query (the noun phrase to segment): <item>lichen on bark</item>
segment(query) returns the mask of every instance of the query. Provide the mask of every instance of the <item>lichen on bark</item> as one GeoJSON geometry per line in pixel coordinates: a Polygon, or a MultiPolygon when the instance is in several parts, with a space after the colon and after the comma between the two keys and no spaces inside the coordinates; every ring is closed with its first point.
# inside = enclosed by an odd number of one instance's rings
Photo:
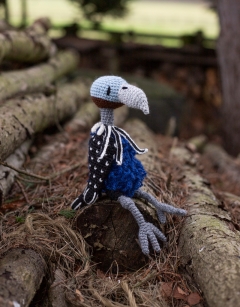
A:
{"type": "Polygon", "coordinates": [[[197,172],[194,166],[187,163],[192,158],[190,153],[184,148],[177,147],[172,149],[172,154],[175,159],[182,164],[181,172],[185,175],[183,181],[188,190],[188,195],[185,200],[188,210],[188,215],[184,222],[179,241],[179,248],[181,259],[181,264],[199,285],[209,306],[214,307],[236,307],[239,303],[238,293],[240,292],[240,236],[238,230],[232,230],[231,224],[231,220],[227,212],[220,208],[220,204],[213,193],[209,188],[208,184],[197,172]]]}

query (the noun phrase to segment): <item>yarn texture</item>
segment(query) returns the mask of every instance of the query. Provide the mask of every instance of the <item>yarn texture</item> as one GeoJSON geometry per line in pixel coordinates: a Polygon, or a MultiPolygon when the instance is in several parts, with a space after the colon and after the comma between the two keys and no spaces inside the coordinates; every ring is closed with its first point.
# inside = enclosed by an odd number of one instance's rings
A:
{"type": "Polygon", "coordinates": [[[186,211],[158,201],[154,196],[140,189],[146,176],[146,172],[140,161],[136,159],[135,154],[144,154],[149,150],[139,148],[127,132],[118,127],[114,126],[114,121],[113,110],[122,105],[141,110],[144,114],[148,114],[149,110],[147,98],[144,92],[135,86],[128,84],[123,78],[115,76],[104,76],[95,80],[91,87],[90,92],[93,102],[100,108],[101,122],[95,124],[91,130],[91,136],[89,142],[89,153],[88,157],[89,177],[87,185],[82,193],[72,202],[71,207],[77,209],[95,203],[102,193],[106,193],[108,197],[119,202],[123,208],[130,211],[139,226],[139,232],[138,236],[141,249],[146,256],[150,253],[149,247],[150,243],[156,253],[160,251],[160,246],[158,240],[166,241],[166,237],[157,227],[150,223],[146,222],[142,214],[131,198],[134,197],[145,200],[153,205],[156,209],[158,217],[160,222],[164,223],[166,219],[165,213],[181,215],[186,215],[186,211]]]}
{"type": "Polygon", "coordinates": [[[119,89],[122,84],[127,82],[123,79],[123,78],[115,76],[105,76],[98,78],[92,85],[90,89],[90,95],[93,97],[99,98],[106,101],[111,102],[120,102],[118,96],[119,89]]]}
{"type": "Polygon", "coordinates": [[[122,137],[123,155],[123,161],[122,165],[117,165],[115,160],[112,165],[111,170],[107,178],[104,182],[104,186],[105,186],[104,190],[117,191],[121,192],[123,196],[124,195],[129,197],[133,197],[135,191],[139,189],[142,185],[142,183],[146,175],[146,172],[142,165],[140,161],[135,158],[136,153],[134,149],[130,145],[127,140],[122,137]]]}

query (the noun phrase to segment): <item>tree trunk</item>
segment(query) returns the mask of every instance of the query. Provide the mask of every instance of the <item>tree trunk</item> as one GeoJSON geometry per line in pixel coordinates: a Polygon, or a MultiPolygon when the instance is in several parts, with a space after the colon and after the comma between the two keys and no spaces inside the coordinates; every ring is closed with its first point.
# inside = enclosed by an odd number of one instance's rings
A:
{"type": "Polygon", "coordinates": [[[41,256],[33,250],[29,249],[19,249],[10,250],[0,261],[0,303],[2,307],[14,307],[19,306],[24,307],[29,305],[31,301],[39,287],[46,272],[46,266],[45,262],[41,256]]]}
{"type": "MultiPolygon", "coordinates": [[[[15,174],[16,176],[17,172],[7,167],[0,165],[0,206],[11,187],[15,179],[15,174]]],[[[7,163],[12,166],[16,168],[21,168],[21,167],[25,161],[25,159],[31,144],[31,140],[27,140],[17,149],[16,149],[14,153],[9,156],[6,160],[7,163]]]]}
{"type": "Polygon", "coordinates": [[[49,37],[47,37],[46,32],[50,26],[50,23],[48,19],[39,19],[30,27],[24,31],[13,30],[9,30],[0,34],[0,61],[6,58],[6,59],[32,63],[37,62],[44,60],[48,58],[56,53],[56,46],[54,45],[49,37]]]}
{"type": "Polygon", "coordinates": [[[229,0],[217,0],[217,6],[221,27],[221,31],[217,47],[219,61],[220,65],[222,81],[223,99],[222,113],[225,147],[230,154],[237,155],[240,151],[240,141],[239,137],[240,133],[240,89],[239,85],[240,81],[240,68],[239,61],[240,39],[240,4],[239,0],[232,0],[229,4],[229,0]]]}
{"type": "Polygon", "coordinates": [[[38,91],[44,91],[46,87],[50,85],[52,82],[61,77],[76,69],[78,65],[79,57],[75,52],[71,51],[62,51],[52,58],[46,63],[26,69],[16,71],[12,71],[0,74],[0,102],[10,97],[17,95],[21,95],[25,93],[30,93],[38,91]]]}
{"type": "Polygon", "coordinates": [[[27,139],[31,137],[35,133],[42,131],[49,126],[54,125],[74,114],[82,102],[82,100],[88,96],[88,90],[82,82],[77,82],[75,83],[63,85],[57,89],[57,93],[48,97],[42,94],[29,95],[22,99],[14,99],[10,100],[1,107],[0,108],[0,129],[1,133],[0,142],[0,160],[4,160],[27,139]]]}
{"type": "MultiPolygon", "coordinates": [[[[94,205],[88,206],[81,210],[77,219],[77,225],[88,244],[92,246],[93,250],[93,259],[99,266],[102,270],[106,271],[112,266],[112,270],[137,270],[147,263],[146,258],[143,254],[137,242],[138,234],[138,226],[131,213],[127,210],[123,209],[119,203],[108,200],[103,201],[101,200],[94,205]]],[[[138,145],[142,148],[148,147],[149,153],[139,156],[139,160],[141,160],[146,170],[146,171],[159,169],[159,161],[157,157],[157,153],[153,136],[149,129],[143,123],[137,120],[127,122],[124,128],[138,145]]],[[[137,200],[136,203],[140,210],[147,220],[154,223],[158,223],[154,209],[149,205],[137,200]]],[[[145,187],[150,193],[156,196],[155,191],[149,187],[145,187]]]]}
{"type": "Polygon", "coordinates": [[[176,147],[172,149],[172,156],[176,159],[177,163],[181,168],[181,172],[184,176],[182,180],[188,192],[185,202],[187,205],[188,215],[185,220],[183,226],[180,236],[179,249],[182,265],[195,280],[202,290],[208,306],[215,307],[234,307],[239,305],[240,279],[240,250],[239,252],[240,237],[239,232],[235,230],[230,218],[225,210],[220,209],[220,204],[204,180],[196,171],[193,166],[193,156],[184,148],[176,147]]]}

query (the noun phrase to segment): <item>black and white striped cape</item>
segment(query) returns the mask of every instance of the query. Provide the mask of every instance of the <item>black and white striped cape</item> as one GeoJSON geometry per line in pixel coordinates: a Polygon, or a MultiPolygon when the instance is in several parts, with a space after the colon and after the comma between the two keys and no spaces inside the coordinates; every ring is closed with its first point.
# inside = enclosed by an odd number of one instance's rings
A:
{"type": "MultiPolygon", "coordinates": [[[[147,148],[143,149],[139,148],[126,131],[116,126],[107,125],[101,124],[103,123],[98,123],[98,125],[97,125],[99,128],[97,132],[97,135],[101,135],[105,130],[105,136],[103,140],[102,149],[102,150],[99,156],[99,159],[102,159],[104,157],[109,144],[109,141],[112,133],[114,135],[116,142],[116,158],[115,158],[117,165],[122,165],[123,157],[123,148],[122,143],[121,136],[125,138],[126,139],[137,154],[143,154],[149,151],[148,150],[147,148]]],[[[93,127],[92,132],[97,128],[93,127]]]]}

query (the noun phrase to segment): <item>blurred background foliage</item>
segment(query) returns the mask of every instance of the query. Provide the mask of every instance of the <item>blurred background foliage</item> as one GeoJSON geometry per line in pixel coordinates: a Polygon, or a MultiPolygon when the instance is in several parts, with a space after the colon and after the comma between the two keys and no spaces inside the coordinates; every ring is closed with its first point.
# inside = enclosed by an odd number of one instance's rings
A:
{"type": "MultiPolygon", "coordinates": [[[[179,42],[174,39],[174,36],[189,35],[200,31],[208,39],[216,39],[219,33],[219,28],[218,19],[215,11],[211,10],[207,1],[188,1],[120,0],[20,0],[0,0],[8,5],[8,16],[10,23],[16,26],[30,24],[36,19],[43,16],[47,16],[51,19],[54,26],[51,35],[56,36],[60,35],[60,29],[68,24],[75,22],[81,29],[81,36],[93,38],[108,39],[106,33],[111,31],[124,33],[129,32],[137,34],[141,34],[138,39],[142,43],[157,43],[157,38],[153,35],[173,36],[173,40],[163,36],[160,44],[179,47],[179,42]],[[91,33],[88,31],[97,27],[103,31],[96,33],[91,33]],[[147,39],[146,35],[151,35],[147,39]]],[[[4,11],[2,7],[0,16],[4,17],[4,11]]]]}

